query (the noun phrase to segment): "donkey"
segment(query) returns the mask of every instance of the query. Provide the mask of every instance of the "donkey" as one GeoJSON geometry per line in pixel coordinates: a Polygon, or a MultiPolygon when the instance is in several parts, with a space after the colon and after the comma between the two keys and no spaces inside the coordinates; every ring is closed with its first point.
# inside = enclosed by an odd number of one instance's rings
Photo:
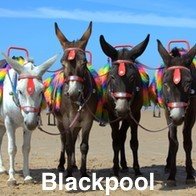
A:
{"type": "Polygon", "coordinates": [[[59,163],[58,167],[59,171],[64,171],[65,157],[65,150],[67,155],[67,177],[72,175],[73,169],[77,169],[75,158],[75,144],[79,131],[82,130],[82,140],[80,145],[81,157],[81,169],[80,167],[81,177],[88,176],[86,169],[86,162],[89,146],[88,142],[89,138],[89,134],[94,120],[93,114],[95,113],[97,104],[97,91],[95,82],[89,71],[87,67],[87,60],[85,50],[87,44],[91,34],[92,28],[92,22],[90,22],[89,26],[81,38],[78,40],[70,42],[63,34],[55,22],[55,29],[56,35],[62,46],[64,53],[62,57],[61,61],[63,68],[65,80],[62,90],[62,99],[59,112],[54,112],[57,119],[57,126],[61,134],[61,151],[59,163]]]}
{"type": "Polygon", "coordinates": [[[136,58],[142,54],[146,48],[149,41],[149,34],[145,40],[130,50],[125,48],[118,50],[105,41],[104,35],[100,35],[100,41],[101,47],[103,51],[107,56],[111,58],[112,64],[111,69],[108,76],[106,98],[106,107],[108,111],[108,114],[112,131],[112,144],[114,153],[113,162],[113,171],[115,176],[119,177],[119,151],[121,155],[121,159],[120,163],[123,170],[128,170],[125,154],[124,144],[126,139],[126,134],[129,127],[131,128],[131,135],[130,146],[132,150],[133,154],[133,167],[136,176],[141,174],[139,165],[138,160],[138,136],[137,134],[138,126],[133,120],[130,116],[130,112],[134,118],[139,122],[141,114],[140,110],[141,110],[143,104],[142,85],[142,81],[139,72],[135,63],[136,58]],[[120,125],[120,121],[122,121],[121,127],[120,125]]]}
{"type": "MultiPolygon", "coordinates": [[[[41,109],[41,105],[43,101],[43,96],[44,86],[42,83],[42,76],[45,72],[56,60],[57,56],[52,57],[45,62],[39,66],[36,66],[31,62],[26,61],[24,65],[22,66],[16,61],[5,55],[4,56],[7,62],[11,67],[5,77],[3,89],[3,99],[0,105],[0,143],[0,147],[1,147],[3,136],[6,131],[8,138],[8,151],[10,164],[9,173],[8,185],[15,185],[16,183],[14,166],[15,164],[15,157],[17,150],[15,139],[15,130],[19,127],[23,127],[23,144],[22,148],[23,156],[23,167],[24,183],[32,182],[32,178],[29,171],[29,157],[31,136],[32,132],[37,126],[39,121],[41,109]],[[16,83],[16,78],[19,80],[16,83]],[[16,86],[16,89],[13,87],[16,86]]],[[[1,150],[0,153],[0,173],[6,172],[2,159],[1,150]]]]}
{"type": "Polygon", "coordinates": [[[165,109],[165,115],[167,120],[167,124],[173,123],[169,130],[168,134],[169,144],[169,149],[167,158],[166,163],[165,171],[169,172],[169,176],[167,180],[167,185],[171,186],[175,185],[176,167],[176,155],[178,150],[177,129],[178,126],[184,123],[183,130],[183,145],[186,155],[186,169],[187,175],[186,182],[191,183],[195,182],[193,172],[194,174],[194,170],[192,166],[191,152],[192,148],[191,132],[195,122],[196,116],[196,78],[196,70],[192,62],[192,61],[196,54],[196,45],[187,52],[186,54],[182,55],[176,49],[172,51],[170,55],[159,40],[157,40],[158,44],[158,50],[162,58],[165,65],[165,68],[163,76],[163,86],[162,92],[164,101],[165,109]]]}

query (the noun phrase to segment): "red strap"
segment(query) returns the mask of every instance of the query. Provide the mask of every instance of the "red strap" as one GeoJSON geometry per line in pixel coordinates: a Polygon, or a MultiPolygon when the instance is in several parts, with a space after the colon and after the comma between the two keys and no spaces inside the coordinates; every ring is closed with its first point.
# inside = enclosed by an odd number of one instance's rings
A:
{"type": "Polygon", "coordinates": [[[187,107],[188,105],[188,103],[184,102],[170,102],[166,104],[168,105],[167,106],[171,108],[178,108],[187,107]]]}
{"type": "Polygon", "coordinates": [[[35,90],[35,86],[34,83],[33,78],[28,78],[27,87],[27,91],[29,95],[32,95],[33,94],[35,90]]]}
{"type": "Polygon", "coordinates": [[[126,72],[125,64],[126,63],[122,62],[119,64],[118,71],[118,75],[120,76],[124,76],[126,72]]]}
{"type": "Polygon", "coordinates": [[[125,92],[113,92],[112,94],[111,92],[112,96],[114,96],[116,98],[131,98],[132,96],[132,94],[125,92]]]}
{"type": "Polygon", "coordinates": [[[179,68],[177,68],[174,70],[173,77],[173,82],[177,85],[181,80],[181,73],[179,68]]]}
{"type": "Polygon", "coordinates": [[[76,51],[74,50],[70,50],[68,54],[68,60],[71,60],[75,59],[76,53],[76,51]]]}

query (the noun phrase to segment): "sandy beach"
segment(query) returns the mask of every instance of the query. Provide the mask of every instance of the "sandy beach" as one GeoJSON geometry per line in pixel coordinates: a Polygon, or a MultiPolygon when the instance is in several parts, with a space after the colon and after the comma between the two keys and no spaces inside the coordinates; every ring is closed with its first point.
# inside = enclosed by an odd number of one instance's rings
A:
{"type": "MultiPolygon", "coordinates": [[[[42,191],[42,172],[52,172],[56,174],[58,173],[57,168],[60,151],[60,136],[51,136],[41,132],[38,129],[33,132],[32,139],[32,143],[30,155],[30,165],[32,177],[34,178],[34,183],[30,184],[24,184],[22,174],[22,150],[21,150],[23,139],[22,130],[18,128],[16,135],[17,145],[18,149],[16,157],[16,162],[15,166],[18,185],[14,187],[8,187],[7,184],[8,175],[4,174],[0,175],[0,185],[1,195],[72,195],[93,195],[98,196],[105,195],[105,191],[94,191],[90,190],[86,191],[81,191],[81,190],[69,192],[66,190],[58,190],[58,188],[52,191],[42,191]]],[[[176,178],[177,182],[177,186],[172,188],[168,188],[164,186],[167,176],[164,172],[164,168],[168,147],[167,130],[159,133],[149,133],[139,128],[139,162],[143,176],[149,178],[149,174],[153,172],[154,174],[154,185],[155,190],[152,191],[148,189],[144,191],[139,191],[134,188],[128,192],[118,189],[115,191],[111,192],[111,195],[179,195],[196,195],[196,186],[189,186],[185,184],[186,177],[185,164],[185,154],[183,148],[182,127],[178,127],[178,132],[179,148],[177,156],[177,174],[176,178]]],[[[110,177],[112,172],[112,163],[113,155],[111,133],[110,126],[100,127],[95,121],[90,136],[89,151],[87,165],[90,177],[93,171],[99,177],[110,177]]],[[[153,118],[151,110],[142,111],[141,124],[150,129],[158,129],[166,126],[166,123],[163,112],[161,118],[153,118]]],[[[128,176],[134,179],[134,173],[132,167],[132,153],[129,146],[130,136],[130,131],[128,131],[126,143],[126,153],[129,170],[127,173],[120,173],[120,177],[128,176]]],[[[193,129],[192,139],[193,143],[192,155],[193,167],[196,168],[196,125],[193,129]]],[[[2,147],[4,162],[7,169],[9,168],[9,163],[7,149],[7,135],[5,135],[2,147]]],[[[47,116],[42,114],[44,129],[45,129],[51,132],[58,132],[57,128],[47,126],[47,116]]],[[[80,167],[80,138],[79,136],[76,146],[76,150],[77,166],[80,167]]],[[[79,179],[80,175],[79,171],[76,171],[73,176],[79,179]]]]}

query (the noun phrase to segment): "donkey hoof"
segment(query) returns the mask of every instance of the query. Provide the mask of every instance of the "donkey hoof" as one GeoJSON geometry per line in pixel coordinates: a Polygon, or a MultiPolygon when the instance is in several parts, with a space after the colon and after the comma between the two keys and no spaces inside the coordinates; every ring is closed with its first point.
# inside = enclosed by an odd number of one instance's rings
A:
{"type": "Polygon", "coordinates": [[[65,168],[61,166],[58,166],[58,172],[65,172],[65,168]]]}
{"type": "Polygon", "coordinates": [[[6,169],[2,169],[4,170],[0,170],[0,175],[7,174],[7,173],[6,169]]]}
{"type": "Polygon", "coordinates": [[[78,168],[75,164],[74,166],[73,164],[72,169],[74,172],[78,171],[78,168]]]}
{"type": "Polygon", "coordinates": [[[7,185],[10,186],[16,186],[17,185],[17,181],[14,179],[10,179],[7,181],[7,185]]]}
{"type": "Polygon", "coordinates": [[[33,178],[30,176],[26,176],[24,180],[25,185],[26,184],[30,184],[33,183],[33,178]]]}
{"type": "Polygon", "coordinates": [[[129,170],[129,168],[127,167],[123,167],[121,170],[122,173],[127,173],[129,170]]]}
{"type": "Polygon", "coordinates": [[[72,174],[66,174],[65,179],[70,177],[74,177],[73,176],[72,174]]]}
{"type": "Polygon", "coordinates": [[[90,176],[85,172],[86,173],[81,173],[81,178],[84,177],[85,177],[89,178],[90,176]]]}
{"type": "Polygon", "coordinates": [[[165,167],[164,171],[166,175],[167,174],[170,172],[170,168],[169,167],[165,167]]]}
{"type": "Polygon", "coordinates": [[[186,179],[186,184],[188,185],[192,185],[196,184],[196,182],[194,178],[190,178],[192,179],[186,179]]]}
{"type": "Polygon", "coordinates": [[[141,174],[140,170],[136,171],[135,172],[135,176],[142,176],[142,172],[141,174]]]}
{"type": "Polygon", "coordinates": [[[165,184],[166,187],[175,187],[176,185],[176,181],[174,180],[167,180],[165,184]]]}

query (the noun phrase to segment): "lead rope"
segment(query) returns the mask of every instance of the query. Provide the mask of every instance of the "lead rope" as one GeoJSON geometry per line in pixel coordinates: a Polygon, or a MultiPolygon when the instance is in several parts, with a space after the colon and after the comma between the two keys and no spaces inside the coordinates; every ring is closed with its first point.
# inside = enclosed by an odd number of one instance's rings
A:
{"type": "Polygon", "coordinates": [[[130,111],[130,114],[129,114],[131,118],[139,127],[148,132],[153,133],[160,132],[165,130],[171,127],[173,124],[172,122],[168,125],[165,127],[161,129],[153,130],[148,129],[141,125],[134,117],[130,111]]]}

